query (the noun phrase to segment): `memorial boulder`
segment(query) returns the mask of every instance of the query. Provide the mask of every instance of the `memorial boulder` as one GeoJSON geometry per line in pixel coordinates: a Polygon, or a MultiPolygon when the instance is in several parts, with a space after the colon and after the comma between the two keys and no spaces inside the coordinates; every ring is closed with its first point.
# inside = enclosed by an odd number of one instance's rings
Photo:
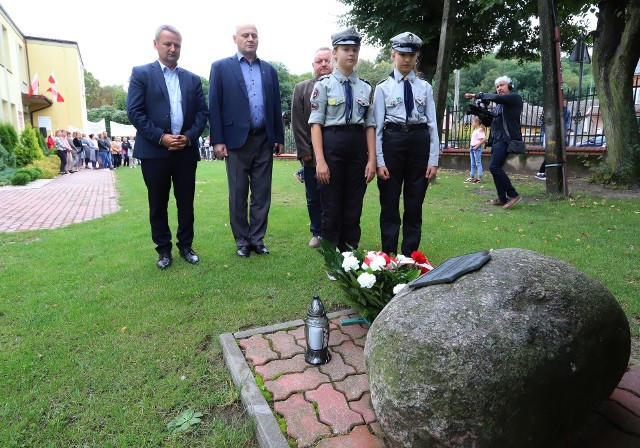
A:
{"type": "Polygon", "coordinates": [[[520,249],[499,249],[491,252],[490,260],[478,270],[463,275],[452,282],[401,291],[378,316],[368,332],[365,355],[373,406],[383,429],[393,447],[547,448],[579,427],[613,391],[626,370],[630,352],[630,330],[625,314],[611,293],[601,284],[566,262],[531,251],[520,249]]]}

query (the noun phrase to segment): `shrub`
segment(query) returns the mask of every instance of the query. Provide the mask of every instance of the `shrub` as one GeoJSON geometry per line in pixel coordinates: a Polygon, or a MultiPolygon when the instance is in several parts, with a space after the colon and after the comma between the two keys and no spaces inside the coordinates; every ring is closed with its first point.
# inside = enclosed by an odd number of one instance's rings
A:
{"type": "Polygon", "coordinates": [[[12,125],[7,123],[0,123],[0,143],[9,153],[13,153],[15,148],[18,144],[19,140],[18,135],[16,131],[12,125]]]}
{"type": "Polygon", "coordinates": [[[16,172],[10,179],[11,186],[12,185],[25,185],[31,181],[31,178],[28,173],[22,172],[16,172]]]}
{"type": "Polygon", "coordinates": [[[38,169],[42,172],[40,178],[47,179],[53,179],[58,175],[59,171],[60,159],[56,156],[49,156],[42,159],[36,160],[26,167],[29,168],[33,167],[38,169]]]}
{"type": "Polygon", "coordinates": [[[43,173],[41,169],[40,168],[32,167],[28,168],[24,167],[26,168],[21,168],[16,171],[16,174],[21,173],[25,173],[29,175],[30,176],[30,180],[33,181],[41,178],[43,173]]]}
{"type": "Polygon", "coordinates": [[[31,128],[27,128],[22,131],[20,138],[20,144],[16,146],[15,150],[17,166],[22,167],[27,165],[33,161],[42,158],[44,156],[38,142],[35,129],[31,128]]]}
{"type": "Polygon", "coordinates": [[[16,162],[15,154],[11,153],[6,150],[2,144],[0,144],[0,172],[1,172],[8,168],[15,168],[16,162]]]}
{"type": "Polygon", "coordinates": [[[48,150],[46,141],[44,136],[37,129],[35,133],[36,134],[37,140],[41,150],[44,155],[47,156],[51,154],[48,150]]]}

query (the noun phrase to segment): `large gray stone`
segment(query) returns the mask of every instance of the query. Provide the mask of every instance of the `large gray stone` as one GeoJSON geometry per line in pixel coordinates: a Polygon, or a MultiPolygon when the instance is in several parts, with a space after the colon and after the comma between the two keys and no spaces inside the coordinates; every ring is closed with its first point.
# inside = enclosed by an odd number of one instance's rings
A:
{"type": "Polygon", "coordinates": [[[630,332],[626,316],[611,293],[602,285],[563,261],[523,249],[502,249],[491,252],[492,259],[480,270],[463,276],[453,283],[434,285],[414,290],[406,288],[393,299],[375,320],[368,333],[365,351],[372,403],[381,424],[393,447],[547,448],[579,426],[615,388],[626,370],[630,353],[630,332]]]}

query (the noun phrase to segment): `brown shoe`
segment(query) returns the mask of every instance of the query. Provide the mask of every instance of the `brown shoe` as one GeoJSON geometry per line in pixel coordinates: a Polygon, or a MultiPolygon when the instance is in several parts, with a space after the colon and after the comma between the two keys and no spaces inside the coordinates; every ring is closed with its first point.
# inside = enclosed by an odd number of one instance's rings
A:
{"type": "Polygon", "coordinates": [[[495,199],[493,199],[487,202],[488,205],[500,206],[504,206],[506,204],[501,199],[497,198],[495,199]]]}
{"type": "Polygon", "coordinates": [[[508,209],[510,208],[522,199],[523,198],[519,195],[515,197],[509,199],[506,204],[505,203],[503,207],[504,209],[508,209]]]}

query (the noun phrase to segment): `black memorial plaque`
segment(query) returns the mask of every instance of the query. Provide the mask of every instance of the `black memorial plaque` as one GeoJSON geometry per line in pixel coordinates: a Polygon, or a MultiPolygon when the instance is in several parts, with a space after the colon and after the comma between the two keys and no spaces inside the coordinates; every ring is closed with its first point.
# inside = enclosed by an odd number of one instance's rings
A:
{"type": "Polygon", "coordinates": [[[443,263],[427,273],[407,285],[412,288],[417,288],[436,284],[453,282],[458,278],[470,272],[480,269],[485,263],[489,261],[491,257],[488,251],[481,251],[448,259],[443,263]]]}

